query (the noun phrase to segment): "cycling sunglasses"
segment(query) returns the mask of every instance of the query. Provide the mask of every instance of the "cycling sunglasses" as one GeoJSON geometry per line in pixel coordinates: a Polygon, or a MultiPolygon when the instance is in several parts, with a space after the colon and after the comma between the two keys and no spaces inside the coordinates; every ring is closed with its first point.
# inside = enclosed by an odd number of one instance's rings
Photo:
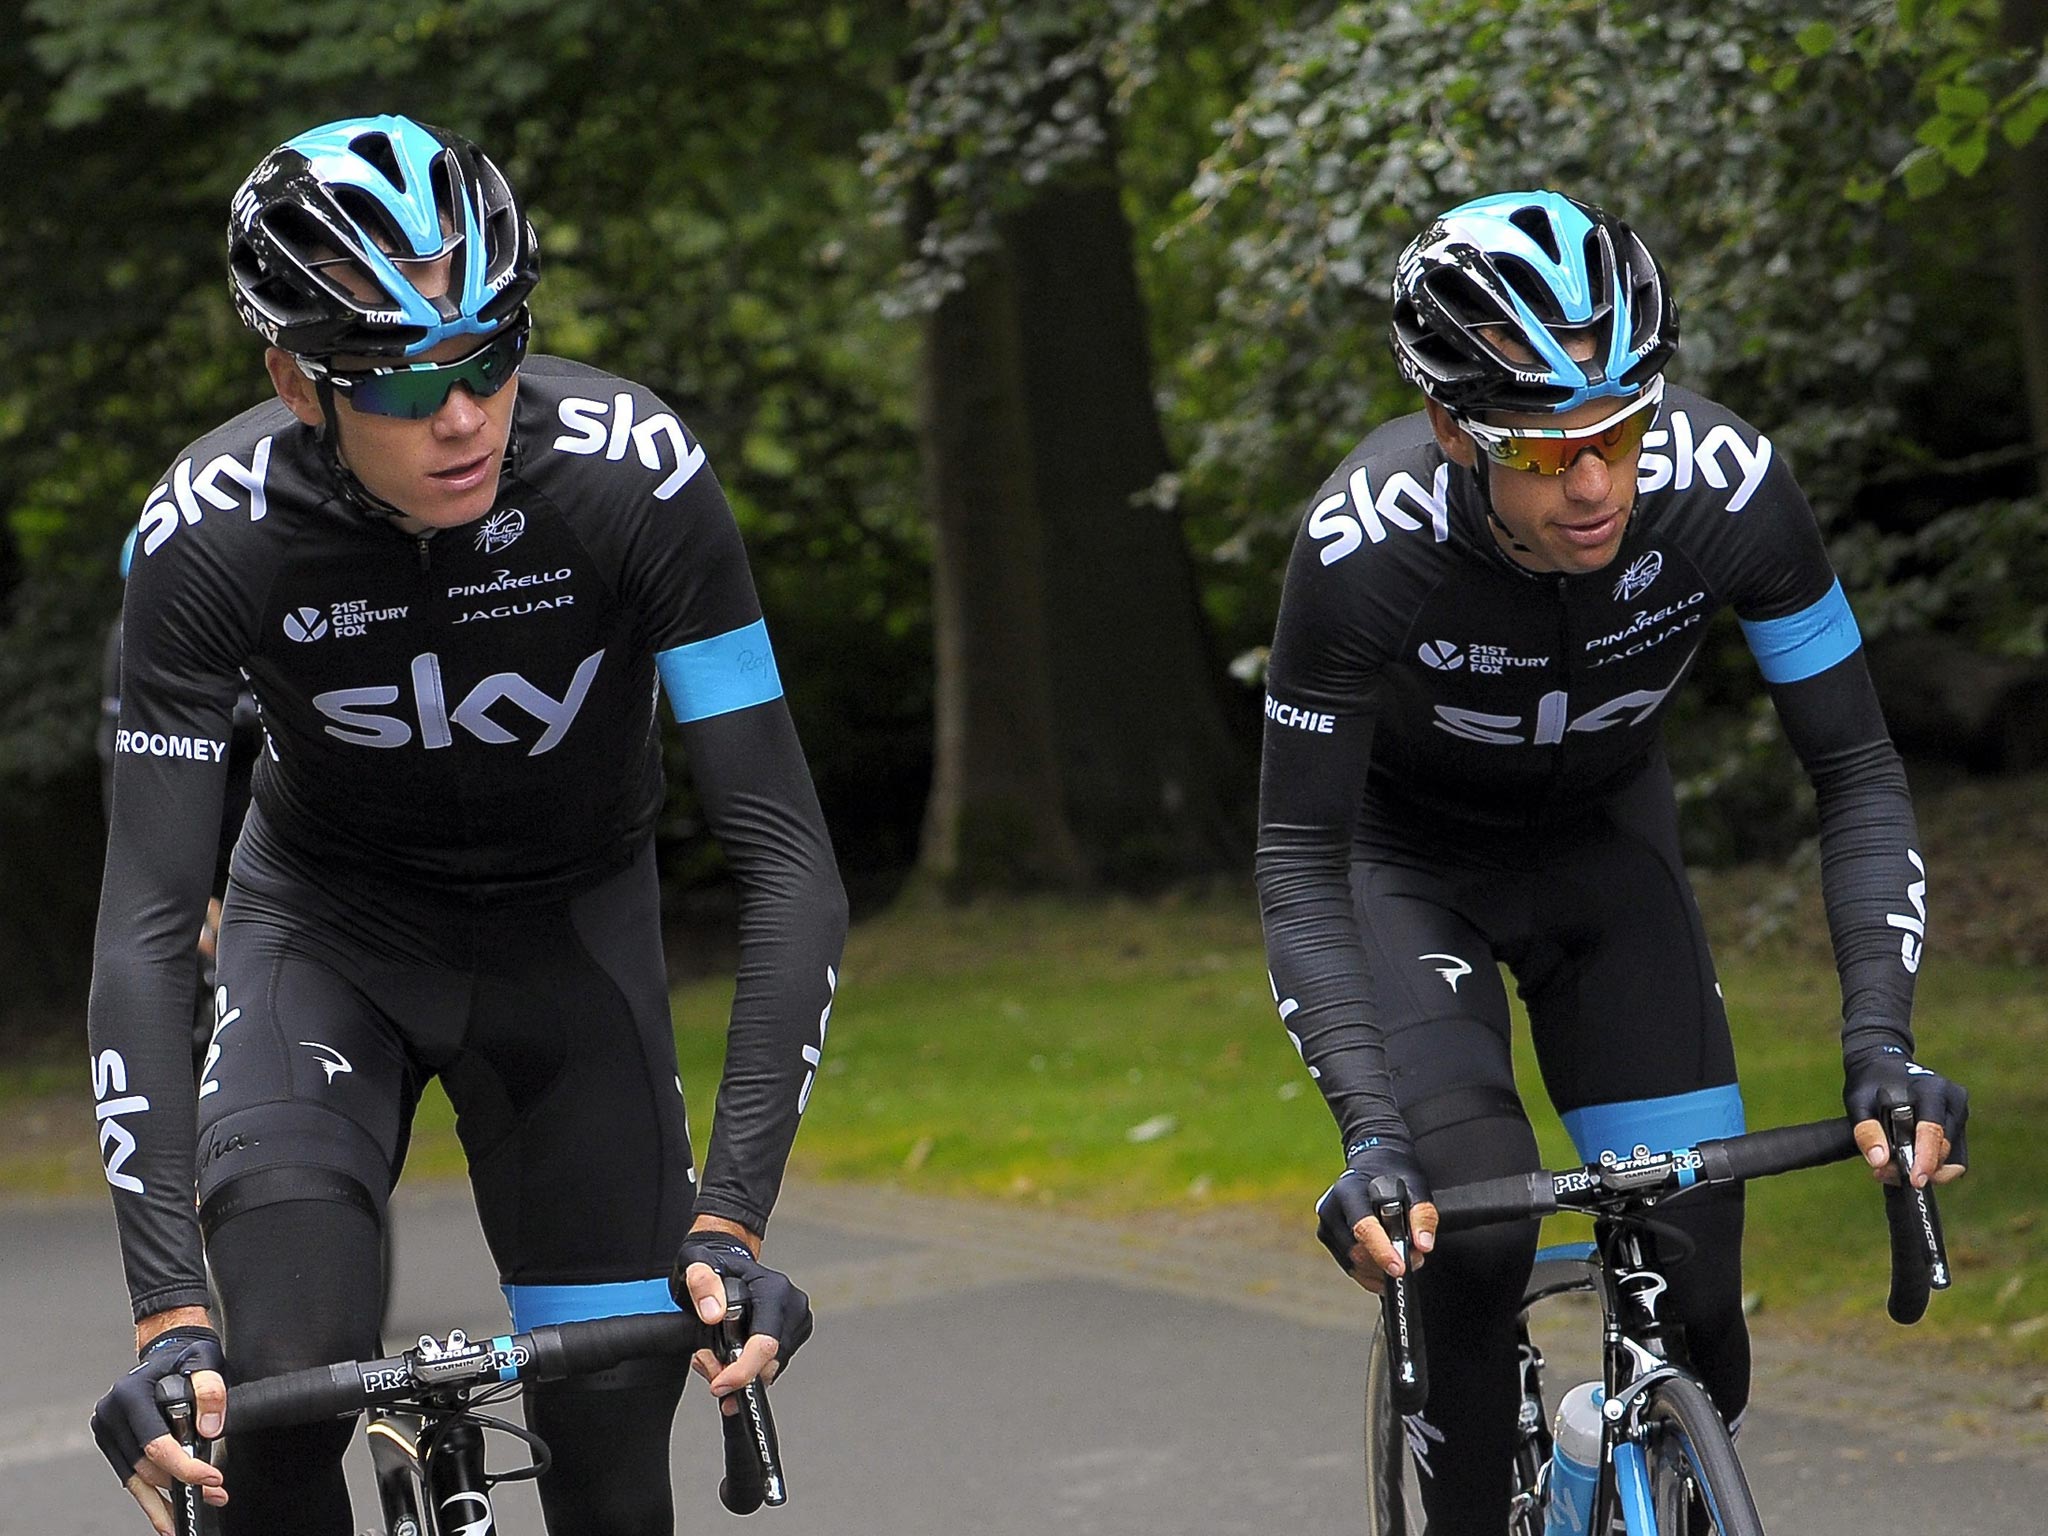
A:
{"type": "Polygon", "coordinates": [[[467,387],[476,398],[487,398],[499,392],[521,366],[527,347],[529,326],[522,324],[501,332],[465,357],[445,362],[428,362],[347,371],[332,369],[317,361],[300,359],[301,368],[314,378],[324,378],[357,412],[407,420],[421,420],[434,415],[457,385],[467,387]]]}
{"type": "Polygon", "coordinates": [[[1504,467],[1549,476],[1560,476],[1589,449],[1611,465],[1636,451],[1657,420],[1664,389],[1663,376],[1657,375],[1635,401],[1616,414],[1589,426],[1570,430],[1552,429],[1503,428],[1459,418],[1458,425],[1471,436],[1490,460],[1504,467]]]}

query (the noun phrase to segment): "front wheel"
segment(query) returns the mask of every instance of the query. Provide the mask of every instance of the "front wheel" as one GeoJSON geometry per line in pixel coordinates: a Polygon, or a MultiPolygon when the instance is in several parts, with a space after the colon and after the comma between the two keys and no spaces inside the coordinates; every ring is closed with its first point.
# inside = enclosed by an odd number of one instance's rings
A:
{"type": "Polygon", "coordinates": [[[1408,1446],[1406,1424],[1392,1406],[1390,1366],[1383,1325],[1375,1328],[1368,1353],[1364,1422],[1364,1446],[1366,1531],[1372,1536],[1423,1536],[1425,1524],[1418,1474],[1408,1446]]]}
{"type": "Polygon", "coordinates": [[[1671,1377],[1655,1383],[1648,1392],[1644,1413],[1647,1430],[1645,1453],[1650,1498],[1659,1536],[1763,1536],[1764,1531],[1729,1432],[1704,1389],[1688,1377],[1671,1377]]]}

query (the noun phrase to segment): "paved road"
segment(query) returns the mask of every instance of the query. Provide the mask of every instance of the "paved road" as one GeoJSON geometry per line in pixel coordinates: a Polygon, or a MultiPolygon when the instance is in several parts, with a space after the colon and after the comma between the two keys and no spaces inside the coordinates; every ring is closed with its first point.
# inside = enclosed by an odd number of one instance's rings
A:
{"type": "MultiPolygon", "coordinates": [[[[1094,1223],[861,1190],[794,1190],[777,1221],[772,1250],[812,1291],[824,1322],[776,1399],[790,1470],[792,1503],[753,1518],[771,1536],[1035,1536],[1052,1530],[1077,1536],[1332,1536],[1357,1530],[1356,1404],[1363,1351],[1364,1305],[1311,1254],[1277,1254],[1255,1286],[1229,1284],[1220,1274],[1258,1249],[1155,1235],[1136,1237],[1094,1223]]],[[[1839,1364],[1781,1347],[1764,1389],[1774,1407],[1754,1412],[1742,1440],[1764,1514],[1774,1530],[1822,1536],[1939,1529],[1948,1536],[2036,1536],[2048,1509],[2048,1449],[2018,1433],[2031,1417],[2011,1410],[2014,1383],[1891,1381],[1882,1424],[1860,1430],[1847,1416],[1868,1361],[1839,1364]],[[1933,1392],[1916,1410],[1933,1434],[1913,1442],[1893,1428],[1907,1394],[1933,1392]]],[[[56,1536],[147,1531],[81,1429],[92,1400],[124,1366],[119,1266],[106,1206],[0,1206],[0,1382],[0,1531],[56,1536]]],[[[464,1191],[429,1187],[398,1202],[399,1281],[389,1336],[502,1327],[504,1315],[464,1191]]],[[[714,1502],[719,1442],[708,1397],[690,1392],[674,1439],[682,1529],[708,1529],[730,1521],[714,1502]]],[[[508,1536],[541,1536],[536,1504],[526,1486],[501,1493],[500,1530],[508,1536]]],[[[356,1451],[358,1510],[372,1509],[356,1451]]],[[[1547,1339],[1555,1364],[1574,1352],[1547,1339]]]]}

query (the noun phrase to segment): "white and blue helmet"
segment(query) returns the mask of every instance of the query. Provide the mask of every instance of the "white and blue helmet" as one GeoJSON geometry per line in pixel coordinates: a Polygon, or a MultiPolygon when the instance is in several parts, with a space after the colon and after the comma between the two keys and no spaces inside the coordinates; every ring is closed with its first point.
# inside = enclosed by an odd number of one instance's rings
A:
{"type": "Polygon", "coordinates": [[[1630,226],[1597,208],[1549,190],[1502,193],[1464,203],[1444,213],[1407,246],[1396,266],[1390,343],[1401,372],[1428,396],[1457,414],[1486,409],[1525,412],[1564,412],[1597,398],[1632,399],[1664,368],[1678,345],[1678,315],[1661,267],[1630,226]],[[1591,332],[1595,351],[1585,362],[1571,357],[1562,333],[1591,332]],[[1510,357],[1496,342],[1503,336],[1518,342],[1536,361],[1510,357]]]}
{"type": "Polygon", "coordinates": [[[274,345],[303,356],[413,357],[456,336],[490,336],[509,323],[524,323],[526,302],[538,277],[537,240],[503,175],[475,144],[456,134],[399,115],[340,120],[307,131],[274,150],[252,171],[233,200],[228,233],[230,274],[235,304],[242,319],[274,345]],[[408,274],[408,263],[452,257],[447,293],[424,296],[408,274]]]}

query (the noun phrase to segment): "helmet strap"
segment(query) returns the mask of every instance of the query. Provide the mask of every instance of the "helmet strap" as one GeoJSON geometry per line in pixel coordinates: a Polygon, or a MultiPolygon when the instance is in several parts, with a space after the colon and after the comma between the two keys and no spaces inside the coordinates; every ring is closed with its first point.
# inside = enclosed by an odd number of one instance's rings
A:
{"type": "Polygon", "coordinates": [[[344,502],[368,516],[390,519],[405,516],[402,511],[370,492],[344,461],[341,451],[340,432],[335,393],[330,379],[320,376],[315,379],[316,394],[322,409],[323,425],[316,435],[324,459],[344,502]]]}
{"type": "Polygon", "coordinates": [[[1511,548],[1522,553],[1532,553],[1529,547],[1516,538],[1513,532],[1494,510],[1491,498],[1487,455],[1481,450],[1476,456],[1474,471],[1478,481],[1482,505],[1489,521],[1504,537],[1511,548]]]}

